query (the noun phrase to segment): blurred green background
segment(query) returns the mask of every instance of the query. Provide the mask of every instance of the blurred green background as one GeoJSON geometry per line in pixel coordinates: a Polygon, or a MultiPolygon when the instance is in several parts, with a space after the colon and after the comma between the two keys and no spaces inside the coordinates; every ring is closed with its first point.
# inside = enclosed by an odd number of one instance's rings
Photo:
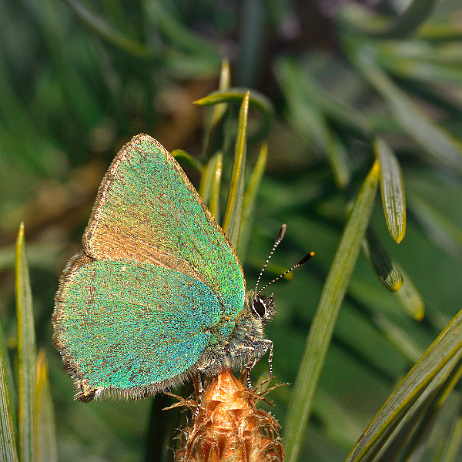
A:
{"type": "MultiPolygon", "coordinates": [[[[30,265],[38,346],[47,350],[61,461],[133,461],[145,459],[152,401],[80,403],[73,400],[72,382],[62,370],[60,356],[51,346],[53,299],[65,263],[78,249],[100,181],[117,150],[133,136],[144,131],[159,140],[168,150],[182,149],[201,159],[212,109],[192,104],[217,88],[223,57],[230,61],[232,85],[257,90],[269,99],[275,108],[269,124],[255,108],[249,116],[248,163],[253,164],[264,137],[268,142],[268,165],[256,206],[252,237],[246,250],[245,271],[249,287],[253,286],[282,223],[287,223],[287,233],[265,277],[266,282],[313,249],[317,257],[294,273],[292,282],[282,281],[271,287],[277,302],[277,315],[266,331],[274,343],[273,369],[278,381],[294,383],[306,336],[347,215],[345,203],[361,184],[374,159],[371,139],[379,134],[393,148],[402,168],[407,201],[407,233],[398,246],[389,233],[378,197],[371,222],[384,247],[405,273],[403,288],[413,284],[421,297],[410,302],[383,288],[363,254],[359,257],[340,316],[316,398],[301,460],[332,461],[343,460],[372,417],[436,336],[461,308],[462,200],[462,11],[459,0],[432,2],[381,1],[368,5],[336,0],[151,1],[1,0],[0,13],[0,312],[13,358],[15,349],[13,245],[20,222],[25,221],[28,261],[30,265]],[[415,312],[426,306],[422,321],[415,312]]],[[[433,431],[423,460],[432,460],[453,415],[446,407],[433,431]]],[[[272,413],[283,422],[292,386],[283,386],[271,393],[272,413]]],[[[231,173],[233,145],[224,143],[224,192],[231,173]]],[[[236,131],[237,103],[230,109],[223,141],[236,131]]],[[[269,368],[264,359],[255,368],[254,379],[269,368]]],[[[457,391],[450,400],[453,412],[460,405],[457,391]]],[[[200,173],[189,169],[187,173],[197,186],[200,173]]]]}

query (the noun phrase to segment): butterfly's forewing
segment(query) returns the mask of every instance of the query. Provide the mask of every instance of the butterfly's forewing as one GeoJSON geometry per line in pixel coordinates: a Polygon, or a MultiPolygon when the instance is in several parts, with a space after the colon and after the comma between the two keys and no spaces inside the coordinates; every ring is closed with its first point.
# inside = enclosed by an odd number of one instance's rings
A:
{"type": "Polygon", "coordinates": [[[92,399],[97,392],[113,391],[126,396],[139,397],[175,384],[186,377],[208,345],[226,340],[244,308],[245,282],[240,264],[226,237],[173,157],[155,140],[146,135],[138,135],[118,153],[102,183],[84,238],[84,251],[72,259],[62,276],[54,314],[55,342],[80,392],[79,399],[92,399]]]}
{"type": "Polygon", "coordinates": [[[119,152],[104,179],[84,237],[84,248],[87,254],[98,260],[109,259],[113,260],[130,259],[176,269],[208,284],[218,296],[226,310],[231,309],[233,315],[244,306],[245,284],[242,269],[235,253],[225,235],[176,161],[157,141],[147,135],[138,135],[119,152]]]}

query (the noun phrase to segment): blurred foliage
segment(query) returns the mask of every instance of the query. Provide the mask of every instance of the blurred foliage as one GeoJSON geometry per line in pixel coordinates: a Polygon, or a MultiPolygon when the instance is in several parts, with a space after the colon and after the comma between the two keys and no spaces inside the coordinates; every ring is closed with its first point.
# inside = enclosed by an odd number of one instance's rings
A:
{"type": "MultiPolygon", "coordinates": [[[[253,286],[282,222],[288,230],[264,277],[269,280],[313,249],[317,256],[294,274],[292,283],[279,282],[273,286],[278,311],[266,334],[274,341],[273,370],[279,381],[297,384],[276,388],[269,396],[277,406],[271,410],[283,425],[282,434],[291,459],[325,461],[354,460],[403,460],[419,453],[420,460],[456,461],[460,443],[460,322],[462,235],[462,10],[457,0],[383,1],[372,6],[323,0],[304,2],[245,0],[238,2],[141,1],[2,0],[0,8],[0,312],[9,359],[19,353],[21,344],[14,311],[14,244],[20,221],[25,223],[37,342],[48,358],[51,396],[55,407],[58,451],[60,460],[156,460],[162,446],[165,458],[172,457],[162,438],[179,425],[176,412],[159,410],[170,402],[162,395],[138,402],[98,402],[85,405],[73,401],[72,382],[62,370],[60,357],[51,345],[51,315],[58,278],[68,258],[77,251],[101,179],[115,152],[135,134],[149,132],[170,150],[181,149],[202,161],[183,163],[196,186],[201,181],[195,168],[203,164],[201,188],[210,192],[208,203],[217,215],[230,186],[240,104],[246,90],[250,88],[246,156],[255,173],[247,178],[250,191],[260,178],[268,144],[267,167],[258,198],[242,197],[244,232],[239,242],[249,288],[253,286]],[[376,173],[383,204],[360,202],[365,186],[376,173]],[[291,432],[293,408],[302,410],[306,428],[295,422],[301,436],[291,432]],[[408,372],[398,391],[392,396],[357,445],[358,438],[408,372]],[[312,351],[318,352],[316,367],[305,368],[312,351]],[[223,58],[230,60],[228,77],[220,73],[223,58]],[[313,328],[306,352],[304,346],[311,324],[313,328]],[[294,395],[293,390],[307,391],[310,396],[294,395]]],[[[269,369],[264,359],[254,368],[255,377],[269,369]]],[[[36,380],[36,394],[48,395],[47,386],[36,380]]]]}

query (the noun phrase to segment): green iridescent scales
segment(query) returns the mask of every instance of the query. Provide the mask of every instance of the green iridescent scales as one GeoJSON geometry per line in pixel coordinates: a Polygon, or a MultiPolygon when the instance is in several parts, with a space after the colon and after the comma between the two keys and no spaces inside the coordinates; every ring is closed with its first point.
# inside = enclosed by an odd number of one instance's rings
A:
{"type": "Polygon", "coordinates": [[[79,400],[88,401],[101,394],[113,394],[135,398],[144,396],[177,384],[189,376],[211,346],[225,342],[245,314],[245,282],[241,266],[228,240],[173,157],[157,141],[146,135],[139,135],[124,147],[115,158],[102,183],[83,241],[83,251],[70,261],[61,279],[53,321],[55,329],[55,342],[76,385],[79,400]]]}
{"type": "MultiPolygon", "coordinates": [[[[221,308],[216,297],[205,284],[176,271],[128,261],[103,261],[84,266],[73,276],[71,284],[62,299],[67,308],[62,320],[66,326],[66,340],[71,355],[79,361],[80,368],[91,386],[127,389],[163,383],[194,365],[202,352],[209,343],[215,340],[209,329],[221,318],[221,308]]],[[[220,334],[229,334],[226,327],[220,334]]]]}

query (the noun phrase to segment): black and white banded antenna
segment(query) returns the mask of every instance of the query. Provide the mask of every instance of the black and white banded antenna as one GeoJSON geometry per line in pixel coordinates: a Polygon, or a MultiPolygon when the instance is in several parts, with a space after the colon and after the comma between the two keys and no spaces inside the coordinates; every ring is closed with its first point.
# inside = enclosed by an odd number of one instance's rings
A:
{"type": "Polygon", "coordinates": [[[259,275],[256,284],[255,289],[255,293],[257,293],[259,283],[266,268],[274,252],[282,240],[284,236],[286,229],[286,224],[283,224],[274,243],[271,251],[259,275]]]}
{"type": "Polygon", "coordinates": [[[261,271],[257,280],[255,288],[255,292],[256,296],[260,295],[264,290],[272,284],[280,279],[290,272],[306,263],[309,259],[315,255],[315,253],[311,252],[301,259],[298,263],[294,265],[282,274],[268,283],[258,291],[258,286],[260,282],[262,276],[274,252],[282,240],[284,236],[286,230],[286,226],[287,225],[283,224],[279,232],[275,242],[271,251],[261,271]]]}

